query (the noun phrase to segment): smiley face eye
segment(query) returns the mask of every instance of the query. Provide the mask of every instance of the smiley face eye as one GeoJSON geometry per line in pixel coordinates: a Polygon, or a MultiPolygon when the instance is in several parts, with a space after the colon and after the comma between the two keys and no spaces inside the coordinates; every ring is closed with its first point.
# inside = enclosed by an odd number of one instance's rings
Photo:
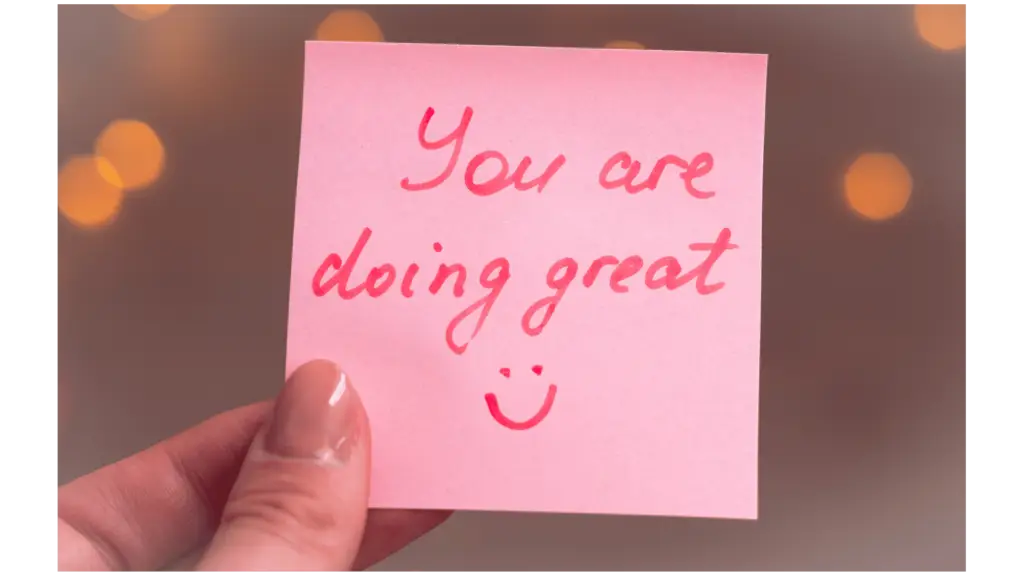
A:
{"type": "MultiPolygon", "coordinates": [[[[509,368],[505,367],[499,369],[499,373],[506,378],[510,378],[511,373],[509,368]]],[[[530,369],[537,375],[541,375],[544,368],[540,365],[535,365],[530,369]]]]}

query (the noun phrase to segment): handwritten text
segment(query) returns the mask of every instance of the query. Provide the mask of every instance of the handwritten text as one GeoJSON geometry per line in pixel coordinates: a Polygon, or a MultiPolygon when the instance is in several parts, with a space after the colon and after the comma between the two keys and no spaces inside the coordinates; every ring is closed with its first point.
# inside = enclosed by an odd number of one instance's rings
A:
{"type": "MultiPolygon", "coordinates": [[[[731,229],[723,227],[716,238],[689,244],[688,249],[695,258],[683,258],[685,265],[675,256],[666,255],[649,262],[639,255],[604,255],[582,264],[568,255],[550,264],[545,281],[550,292],[529,305],[521,314],[520,327],[529,336],[539,336],[552,319],[559,305],[573,285],[588,289],[606,289],[621,295],[637,289],[673,291],[691,283],[698,295],[706,296],[723,289],[725,282],[710,280],[712,268],[725,253],[739,247],[731,242],[731,229]]],[[[354,271],[374,231],[365,227],[345,257],[333,252],[327,255],[313,274],[311,286],[315,296],[322,297],[335,294],[345,301],[360,297],[378,298],[395,289],[406,299],[425,292],[435,296],[447,288],[458,300],[466,296],[470,272],[463,263],[438,263],[427,276],[422,276],[420,263],[408,263],[400,273],[397,264],[389,262],[376,263],[361,279],[353,278],[354,271]]],[[[611,155],[598,172],[596,185],[607,190],[622,190],[631,195],[656,190],[669,170],[674,170],[683,184],[682,189],[695,200],[709,200],[717,193],[698,187],[695,181],[709,173],[715,165],[711,153],[701,152],[688,161],[674,154],[667,154],[656,160],[649,173],[644,174],[641,162],[624,150],[611,155]]],[[[487,197],[509,189],[543,192],[568,161],[563,153],[548,161],[543,169],[535,167],[533,157],[523,156],[512,171],[510,160],[499,150],[485,150],[472,155],[464,167],[463,180],[466,190],[479,197],[487,197]],[[498,173],[484,180],[477,173],[486,164],[497,165],[498,173]]],[[[461,355],[480,331],[512,275],[512,265],[506,257],[498,256],[484,265],[477,275],[470,303],[451,319],[444,334],[451,352],[461,355]],[[463,325],[473,326],[468,336],[456,337],[463,325]]],[[[402,178],[398,185],[406,192],[423,192],[439,187],[455,174],[474,112],[471,107],[466,107],[457,126],[441,137],[429,137],[434,108],[428,108],[421,119],[417,134],[419,146],[427,152],[437,152],[445,164],[437,173],[424,179],[402,178]]],[[[432,249],[439,254],[444,248],[435,241],[432,249]]]]}

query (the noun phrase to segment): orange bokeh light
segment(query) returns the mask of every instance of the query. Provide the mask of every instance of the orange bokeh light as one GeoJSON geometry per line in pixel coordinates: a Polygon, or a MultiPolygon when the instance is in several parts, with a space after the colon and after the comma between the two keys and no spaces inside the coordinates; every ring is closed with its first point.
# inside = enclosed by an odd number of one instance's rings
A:
{"type": "Polygon", "coordinates": [[[850,166],[845,174],[844,185],[845,198],[850,208],[860,215],[872,220],[883,220],[891,218],[902,212],[906,207],[912,191],[912,176],[896,155],[885,153],[866,153],[858,157],[850,166]]]}
{"type": "Polygon", "coordinates": [[[118,10],[127,16],[136,20],[144,21],[153,19],[166,13],[173,5],[114,5],[118,10]]]}
{"type": "Polygon", "coordinates": [[[138,53],[130,59],[131,73],[141,81],[139,86],[147,91],[147,101],[171,108],[182,114],[195,114],[208,119],[211,104],[229,102],[232,96],[231,84],[236,80],[224,65],[224,51],[218,47],[223,35],[218,18],[204,17],[178,18],[173,26],[155,26],[141,34],[132,48],[138,53]]]}
{"type": "Polygon", "coordinates": [[[949,51],[964,47],[966,43],[966,5],[916,5],[914,9],[915,24],[919,35],[927,42],[937,49],[949,51]]]}
{"type": "Polygon", "coordinates": [[[122,188],[116,184],[116,172],[106,159],[92,156],[74,156],[59,170],[58,181],[58,209],[69,220],[77,225],[87,228],[101,227],[113,221],[121,207],[123,196],[122,188]]]}
{"type": "Polygon", "coordinates": [[[385,40],[382,31],[374,19],[367,13],[361,10],[346,10],[333,11],[321,22],[316,31],[315,36],[317,40],[328,41],[377,42],[385,40]]]}
{"type": "Polygon", "coordinates": [[[616,40],[608,42],[604,46],[605,48],[616,49],[626,49],[641,50],[645,49],[645,46],[639,42],[626,40],[616,40]]]}
{"type": "MultiPolygon", "coordinates": [[[[117,120],[108,125],[96,140],[94,154],[107,160],[116,172],[116,176],[111,181],[129,191],[148,186],[158,179],[164,168],[164,148],[157,134],[145,123],[135,120],[117,120]]],[[[103,171],[104,177],[110,178],[110,171],[103,171]]]]}

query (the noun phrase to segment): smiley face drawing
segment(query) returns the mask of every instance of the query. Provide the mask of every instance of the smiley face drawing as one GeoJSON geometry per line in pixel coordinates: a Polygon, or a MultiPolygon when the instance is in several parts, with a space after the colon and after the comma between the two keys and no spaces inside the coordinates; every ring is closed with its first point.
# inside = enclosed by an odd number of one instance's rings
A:
{"type": "MultiPolygon", "coordinates": [[[[531,418],[521,421],[512,420],[503,413],[498,404],[497,396],[493,393],[485,393],[485,400],[491,415],[497,423],[512,430],[526,430],[534,427],[546,418],[552,407],[558,387],[554,384],[550,384],[545,397],[539,409],[531,418]]],[[[499,373],[506,378],[511,378],[511,372],[509,368],[500,368],[499,373]]],[[[543,367],[539,365],[534,365],[531,370],[538,376],[542,375],[543,367]]]]}

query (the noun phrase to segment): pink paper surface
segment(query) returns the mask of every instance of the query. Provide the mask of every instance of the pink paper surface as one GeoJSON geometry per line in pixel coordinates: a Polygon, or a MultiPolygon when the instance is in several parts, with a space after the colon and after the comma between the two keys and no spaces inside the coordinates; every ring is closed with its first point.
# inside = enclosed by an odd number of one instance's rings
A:
{"type": "Polygon", "coordinates": [[[756,518],[761,255],[761,189],[767,56],[649,51],[308,42],[287,340],[287,371],[317,357],[335,360],[350,374],[370,415],[373,441],[371,506],[385,508],[470,509],[756,518]],[[523,316],[534,304],[557,293],[545,282],[553,264],[570,257],[579,267],[541,331],[545,301],[524,330],[523,316]],[[653,189],[627,191],[620,185],[627,168],[612,157],[623,151],[641,165],[632,183],[644,184],[661,158],[671,155],[653,189]],[[469,189],[466,168],[477,160],[470,183],[485,184],[502,168],[497,152],[507,159],[510,180],[526,156],[533,162],[504,190],[469,189]],[[464,293],[455,297],[456,272],[433,294],[429,288],[441,264],[465,266],[464,293]],[[493,303],[474,338],[479,308],[446,339],[448,323],[477,301],[493,303]],[[433,143],[456,131],[468,107],[473,113],[460,139],[428,151],[418,133],[429,108],[424,140],[433,143]],[[406,190],[401,183],[425,183],[443,174],[457,141],[462,145],[450,177],[431,189],[406,190]],[[506,258],[509,277],[500,285],[500,263],[491,265],[492,283],[481,283],[481,271],[496,258],[506,258]],[[611,255],[624,264],[603,266],[588,287],[584,282],[594,260],[611,255]],[[566,159],[541,186],[530,186],[560,154],[566,159]],[[515,425],[531,419],[551,397],[549,411],[533,427],[515,425]],[[365,228],[371,232],[360,254],[351,254],[365,228]],[[375,290],[364,285],[376,266],[375,290]],[[711,247],[727,231],[714,259],[711,247]],[[339,267],[351,273],[340,286],[339,267]],[[419,270],[406,282],[412,262],[419,270]]]}

